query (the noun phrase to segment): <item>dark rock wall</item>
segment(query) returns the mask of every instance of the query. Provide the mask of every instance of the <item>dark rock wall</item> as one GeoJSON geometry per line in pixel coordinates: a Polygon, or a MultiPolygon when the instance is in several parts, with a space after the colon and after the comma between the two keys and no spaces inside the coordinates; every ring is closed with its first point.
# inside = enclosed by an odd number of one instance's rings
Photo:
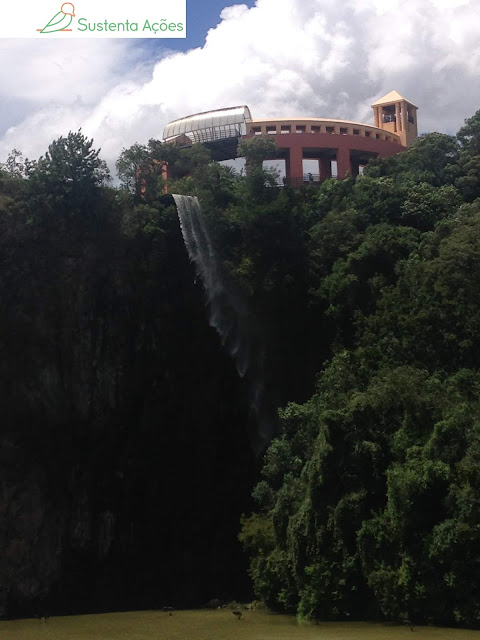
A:
{"type": "Polygon", "coordinates": [[[236,538],[240,514],[249,509],[249,497],[255,474],[255,462],[248,439],[249,417],[247,389],[207,320],[202,289],[187,258],[175,216],[166,217],[162,228],[151,233],[125,232],[117,215],[95,228],[72,222],[51,222],[35,228],[3,219],[0,243],[0,392],[2,420],[0,431],[0,610],[3,615],[85,611],[168,605],[194,607],[214,597],[227,598],[249,593],[244,561],[236,538]]]}

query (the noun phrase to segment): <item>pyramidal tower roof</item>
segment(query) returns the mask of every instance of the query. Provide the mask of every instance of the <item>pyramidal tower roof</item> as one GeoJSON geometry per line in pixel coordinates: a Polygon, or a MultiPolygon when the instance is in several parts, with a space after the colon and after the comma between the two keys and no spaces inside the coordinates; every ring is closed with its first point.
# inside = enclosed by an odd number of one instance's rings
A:
{"type": "Polygon", "coordinates": [[[416,106],[397,92],[397,91],[393,90],[381,98],[371,105],[372,107],[384,105],[394,103],[400,101],[405,101],[417,108],[416,106]]]}

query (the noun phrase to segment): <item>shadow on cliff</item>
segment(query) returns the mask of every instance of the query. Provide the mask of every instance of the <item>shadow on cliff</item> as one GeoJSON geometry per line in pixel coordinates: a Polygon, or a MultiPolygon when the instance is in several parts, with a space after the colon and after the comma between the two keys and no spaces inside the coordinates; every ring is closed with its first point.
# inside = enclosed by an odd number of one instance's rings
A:
{"type": "Polygon", "coordinates": [[[189,262],[173,207],[141,210],[136,219],[126,217],[111,200],[101,221],[47,220],[31,225],[19,218],[3,218],[0,248],[3,262],[0,293],[5,311],[1,318],[0,387],[2,414],[0,482],[2,517],[0,532],[0,612],[5,616],[144,608],[166,605],[196,606],[213,598],[249,596],[246,563],[237,540],[240,513],[249,509],[256,464],[248,440],[248,391],[208,321],[201,287],[196,286],[194,270],[189,262]]]}

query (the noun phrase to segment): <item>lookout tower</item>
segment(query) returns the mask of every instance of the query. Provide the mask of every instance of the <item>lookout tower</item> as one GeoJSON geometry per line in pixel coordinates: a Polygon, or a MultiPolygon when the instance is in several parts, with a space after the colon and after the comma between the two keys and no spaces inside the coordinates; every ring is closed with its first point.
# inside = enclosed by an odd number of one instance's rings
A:
{"type": "Polygon", "coordinates": [[[394,90],[387,94],[372,105],[374,112],[374,122],[375,126],[388,132],[397,134],[400,138],[401,142],[404,147],[410,146],[416,139],[418,135],[417,130],[417,107],[394,90]]]}

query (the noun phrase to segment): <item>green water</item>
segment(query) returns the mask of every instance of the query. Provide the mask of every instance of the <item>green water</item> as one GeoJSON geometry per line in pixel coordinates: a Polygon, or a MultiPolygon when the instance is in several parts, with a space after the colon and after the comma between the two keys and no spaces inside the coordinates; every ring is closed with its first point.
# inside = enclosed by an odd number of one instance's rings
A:
{"type": "Polygon", "coordinates": [[[0,640],[311,640],[480,640],[480,631],[446,629],[431,627],[416,627],[413,634],[408,627],[366,623],[322,623],[315,625],[297,622],[293,616],[277,615],[262,611],[245,611],[241,620],[237,620],[230,610],[177,611],[171,616],[162,612],[134,612],[49,618],[47,622],[31,619],[0,622],[0,640]]]}

